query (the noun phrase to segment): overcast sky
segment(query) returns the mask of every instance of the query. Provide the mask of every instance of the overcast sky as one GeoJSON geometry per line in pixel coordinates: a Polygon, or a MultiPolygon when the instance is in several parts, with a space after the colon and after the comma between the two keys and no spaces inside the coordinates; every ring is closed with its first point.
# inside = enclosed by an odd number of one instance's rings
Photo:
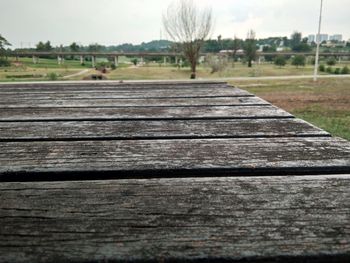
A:
{"type": "MultiPolygon", "coordinates": [[[[83,44],[97,43],[111,45],[126,43],[140,43],[160,38],[162,26],[162,14],[173,0],[0,0],[0,33],[10,41],[14,47],[20,47],[22,42],[23,47],[32,46],[39,41],[50,40],[53,45],[68,44],[74,41],[83,44]]],[[[316,32],[320,0],[193,0],[198,5],[212,7],[215,19],[215,25],[212,35],[212,39],[221,34],[224,38],[236,36],[244,38],[249,29],[256,30],[258,38],[270,36],[290,36],[294,30],[300,30],[305,36],[316,32]]],[[[347,40],[350,36],[350,0],[324,0],[325,4],[324,13],[323,32],[331,34],[341,33],[347,40]]],[[[163,31],[163,39],[166,37],[163,31]]]]}

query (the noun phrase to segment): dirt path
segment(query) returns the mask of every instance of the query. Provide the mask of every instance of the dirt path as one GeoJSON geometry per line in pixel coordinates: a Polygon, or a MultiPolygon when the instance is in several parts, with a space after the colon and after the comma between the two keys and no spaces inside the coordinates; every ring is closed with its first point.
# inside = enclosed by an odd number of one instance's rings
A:
{"type": "Polygon", "coordinates": [[[63,79],[67,79],[69,78],[78,76],[83,75],[86,73],[87,73],[91,70],[89,69],[85,69],[83,70],[73,74],[64,76],[63,79]]]}

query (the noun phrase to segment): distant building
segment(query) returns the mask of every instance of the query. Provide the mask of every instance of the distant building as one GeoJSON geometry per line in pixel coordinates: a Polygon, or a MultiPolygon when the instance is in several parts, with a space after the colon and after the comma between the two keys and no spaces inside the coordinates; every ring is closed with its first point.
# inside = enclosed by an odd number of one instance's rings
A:
{"type": "Polygon", "coordinates": [[[320,34],[318,39],[318,34],[317,36],[317,40],[320,40],[320,44],[321,43],[325,41],[328,41],[329,37],[328,34],[320,34]]]}
{"type": "Polygon", "coordinates": [[[343,36],[340,34],[334,34],[335,35],[331,35],[329,38],[330,41],[337,41],[341,42],[343,40],[343,36]]]}
{"type": "Polygon", "coordinates": [[[308,43],[310,43],[315,42],[316,38],[315,39],[315,35],[309,35],[308,38],[308,43]]]}

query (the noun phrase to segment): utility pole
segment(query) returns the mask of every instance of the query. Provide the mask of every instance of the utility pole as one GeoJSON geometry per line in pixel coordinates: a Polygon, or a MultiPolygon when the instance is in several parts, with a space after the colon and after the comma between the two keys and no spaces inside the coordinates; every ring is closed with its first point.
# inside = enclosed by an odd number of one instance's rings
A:
{"type": "Polygon", "coordinates": [[[321,39],[320,38],[321,29],[322,19],[323,1],[324,0],[321,0],[320,12],[319,21],[318,33],[316,37],[317,46],[316,51],[315,63],[314,74],[313,80],[316,81],[317,81],[318,70],[319,58],[319,51],[321,39]]]}

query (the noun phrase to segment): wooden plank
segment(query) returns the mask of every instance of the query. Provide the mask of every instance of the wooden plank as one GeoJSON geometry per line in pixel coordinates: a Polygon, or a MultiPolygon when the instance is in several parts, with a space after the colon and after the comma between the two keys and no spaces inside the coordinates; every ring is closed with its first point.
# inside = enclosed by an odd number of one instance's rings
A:
{"type": "Polygon", "coordinates": [[[68,98],[72,99],[105,98],[112,98],[116,99],[127,98],[166,98],[181,97],[185,98],[192,97],[226,97],[233,96],[231,97],[254,96],[251,94],[242,90],[234,88],[219,88],[215,87],[211,88],[190,88],[186,89],[173,87],[175,88],[149,89],[137,89],[133,88],[121,89],[100,89],[84,90],[62,91],[52,90],[54,91],[25,91],[17,92],[19,91],[0,92],[0,96],[2,100],[25,99],[51,99],[68,98]]]}
{"type": "Polygon", "coordinates": [[[98,108],[28,108],[24,109],[20,108],[5,108],[0,111],[0,121],[22,121],[55,120],[110,120],[153,119],[172,119],[225,118],[292,118],[292,115],[274,106],[205,106],[195,107],[179,107],[175,106],[173,107],[120,107],[98,108]]]}
{"type": "Polygon", "coordinates": [[[100,181],[76,182],[0,183],[0,262],[99,262],[149,260],[158,262],[211,260],[217,262],[350,262],[350,175],[331,175],[327,176],[251,177],[204,178],[100,181]]]}
{"type": "Polygon", "coordinates": [[[183,98],[151,99],[147,98],[135,99],[95,99],[97,98],[83,99],[57,98],[48,99],[26,98],[18,99],[20,98],[11,98],[5,97],[0,99],[0,109],[7,108],[17,108],[40,107],[113,107],[130,106],[134,107],[139,106],[215,106],[222,106],[269,105],[267,102],[257,97],[228,97],[194,98],[183,98]]]}
{"type": "Polygon", "coordinates": [[[132,138],[136,139],[169,138],[202,138],[225,137],[289,137],[293,136],[297,137],[314,136],[330,136],[328,133],[299,119],[259,119],[255,120],[245,119],[227,119],[225,120],[179,120],[157,121],[89,121],[33,122],[3,122],[0,126],[0,141],[23,140],[78,140],[117,139],[128,139],[132,138]]]}
{"type": "Polygon", "coordinates": [[[111,177],[116,178],[129,178],[141,176],[147,178],[156,176],[169,177],[174,175],[191,176],[198,176],[211,174],[220,175],[230,175],[241,174],[254,175],[266,173],[282,174],[295,173],[299,174],[350,173],[350,143],[342,139],[322,137],[307,138],[251,138],[229,139],[206,139],[140,140],[77,141],[23,142],[0,142],[0,180],[33,180],[41,178],[56,180],[79,176],[78,179],[111,177]]]}
{"type": "Polygon", "coordinates": [[[47,83],[22,83],[18,84],[4,83],[0,83],[0,92],[27,91],[74,91],[81,90],[79,91],[88,90],[110,90],[133,89],[176,89],[180,88],[184,89],[195,88],[225,88],[229,87],[231,88],[233,87],[225,82],[203,82],[198,81],[194,82],[129,82],[131,83],[123,82],[91,82],[59,83],[55,82],[47,83]]]}

